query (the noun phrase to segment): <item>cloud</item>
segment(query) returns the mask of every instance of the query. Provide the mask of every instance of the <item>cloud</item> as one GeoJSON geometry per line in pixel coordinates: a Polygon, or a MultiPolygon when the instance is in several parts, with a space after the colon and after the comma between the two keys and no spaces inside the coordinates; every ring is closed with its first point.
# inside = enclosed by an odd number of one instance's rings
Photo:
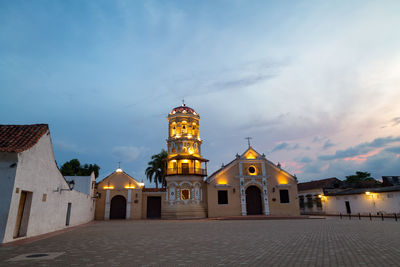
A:
{"type": "Polygon", "coordinates": [[[219,81],[214,83],[214,90],[221,90],[219,91],[226,90],[230,90],[238,88],[244,88],[261,82],[272,78],[276,76],[273,74],[258,74],[256,75],[252,75],[237,79],[232,79],[223,81],[219,81]]]}
{"type": "Polygon", "coordinates": [[[393,153],[400,154],[400,146],[393,146],[395,147],[390,147],[385,149],[385,151],[393,153]]]}
{"type": "Polygon", "coordinates": [[[327,138],[325,137],[323,137],[315,136],[312,141],[313,143],[317,143],[321,142],[325,139],[327,138]]]}
{"type": "Polygon", "coordinates": [[[277,145],[273,148],[271,152],[273,152],[281,150],[294,150],[299,148],[299,144],[292,144],[292,145],[288,143],[284,142],[282,143],[281,143],[277,145]]]}
{"type": "Polygon", "coordinates": [[[75,144],[65,140],[61,140],[57,139],[59,140],[54,140],[53,143],[55,147],[56,148],[65,151],[82,152],[83,150],[81,147],[77,148],[79,147],[75,144]]]}
{"type": "Polygon", "coordinates": [[[383,147],[391,143],[397,142],[400,141],[400,137],[396,137],[388,136],[390,137],[381,138],[377,138],[375,139],[371,142],[366,142],[356,146],[343,150],[339,150],[334,153],[336,154],[330,155],[322,155],[318,157],[318,159],[323,160],[329,160],[342,159],[354,157],[369,153],[377,148],[383,147]]]}
{"type": "Polygon", "coordinates": [[[329,148],[330,147],[331,147],[336,145],[330,141],[332,140],[329,139],[324,143],[323,148],[324,150],[329,148]]]}
{"type": "Polygon", "coordinates": [[[392,127],[400,124],[400,117],[395,117],[397,118],[393,118],[392,121],[393,122],[392,127]]]}
{"type": "Polygon", "coordinates": [[[112,153],[113,157],[123,162],[131,162],[137,160],[139,157],[141,155],[149,149],[143,147],[127,146],[119,146],[113,148],[112,153]]]}
{"type": "Polygon", "coordinates": [[[392,123],[389,125],[385,125],[380,128],[393,127],[394,127],[400,124],[400,117],[397,117],[393,118],[390,122],[392,123]]]}
{"type": "Polygon", "coordinates": [[[299,162],[304,163],[308,163],[312,162],[312,159],[309,157],[306,156],[302,157],[299,161],[299,162]]]}

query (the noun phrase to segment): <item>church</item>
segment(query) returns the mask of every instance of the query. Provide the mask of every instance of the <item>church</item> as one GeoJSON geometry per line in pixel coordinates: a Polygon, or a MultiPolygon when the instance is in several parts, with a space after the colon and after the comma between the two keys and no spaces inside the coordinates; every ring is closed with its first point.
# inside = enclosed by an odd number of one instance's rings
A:
{"type": "Polygon", "coordinates": [[[167,147],[168,155],[165,161],[166,189],[147,188],[120,168],[97,184],[96,195],[97,196],[95,218],[99,220],[118,219],[139,219],[152,218],[175,219],[259,215],[282,216],[296,216],[300,215],[297,193],[297,179],[281,168],[280,164],[276,165],[249,145],[248,149],[241,154],[237,154],[230,163],[208,176],[207,171],[207,159],[202,156],[201,151],[202,141],[200,137],[200,116],[196,111],[184,104],[173,109],[168,115],[168,132],[167,147]]]}

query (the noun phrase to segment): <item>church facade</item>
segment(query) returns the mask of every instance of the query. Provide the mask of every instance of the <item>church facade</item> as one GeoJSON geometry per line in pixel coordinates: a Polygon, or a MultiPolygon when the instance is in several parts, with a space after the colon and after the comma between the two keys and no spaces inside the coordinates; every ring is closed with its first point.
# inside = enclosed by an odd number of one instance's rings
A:
{"type": "Polygon", "coordinates": [[[260,154],[250,146],[243,154],[238,155],[229,163],[207,177],[207,164],[208,160],[202,157],[201,150],[202,141],[200,137],[200,115],[193,109],[184,104],[173,109],[168,115],[168,132],[167,147],[168,155],[165,161],[166,189],[147,188],[124,172],[120,168],[97,184],[96,220],[153,218],[174,219],[258,215],[285,216],[296,216],[300,215],[297,193],[297,179],[277,165],[266,159],[264,154],[260,154]]]}

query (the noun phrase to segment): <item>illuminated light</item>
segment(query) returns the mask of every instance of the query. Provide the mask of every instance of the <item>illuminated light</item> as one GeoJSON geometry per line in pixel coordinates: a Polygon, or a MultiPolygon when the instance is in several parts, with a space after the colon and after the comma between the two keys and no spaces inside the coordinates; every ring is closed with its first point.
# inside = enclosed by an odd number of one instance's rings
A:
{"type": "Polygon", "coordinates": [[[368,191],[364,193],[368,196],[371,195],[371,192],[368,191]]]}
{"type": "Polygon", "coordinates": [[[228,184],[227,180],[225,179],[219,179],[217,183],[217,184],[221,185],[225,185],[228,184]]]}
{"type": "Polygon", "coordinates": [[[107,190],[114,189],[114,186],[104,186],[103,189],[107,190]]]}
{"type": "Polygon", "coordinates": [[[136,187],[133,185],[128,185],[123,188],[129,189],[133,189],[136,187]]]}
{"type": "Polygon", "coordinates": [[[140,187],[143,187],[144,185],[144,183],[142,182],[140,182],[138,183],[140,187]]]}
{"type": "Polygon", "coordinates": [[[186,159],[185,159],[180,162],[186,163],[189,161],[186,159]]]}
{"type": "Polygon", "coordinates": [[[119,173],[123,172],[124,171],[120,168],[119,168],[115,171],[119,173]]]}
{"type": "Polygon", "coordinates": [[[258,173],[257,172],[257,168],[255,166],[251,165],[248,169],[249,176],[250,175],[257,175],[258,173]]]}
{"type": "Polygon", "coordinates": [[[323,198],[323,195],[319,194],[318,197],[319,198],[323,198]]]}
{"type": "Polygon", "coordinates": [[[278,183],[281,184],[288,184],[288,183],[287,179],[281,177],[279,178],[278,179],[278,183]]]}
{"type": "Polygon", "coordinates": [[[193,135],[189,134],[188,133],[187,138],[191,139],[193,137],[191,136],[193,135]]]}
{"type": "Polygon", "coordinates": [[[255,156],[251,153],[249,153],[246,157],[246,159],[255,159],[255,156]]]}

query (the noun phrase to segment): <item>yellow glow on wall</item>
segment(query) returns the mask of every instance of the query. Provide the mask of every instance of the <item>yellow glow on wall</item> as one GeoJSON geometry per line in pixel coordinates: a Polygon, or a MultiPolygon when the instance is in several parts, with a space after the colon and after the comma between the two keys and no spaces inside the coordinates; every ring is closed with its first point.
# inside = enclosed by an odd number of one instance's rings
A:
{"type": "Polygon", "coordinates": [[[278,183],[281,184],[288,184],[288,182],[286,178],[282,177],[278,177],[278,183]]]}
{"type": "Polygon", "coordinates": [[[368,191],[364,193],[368,196],[371,195],[371,192],[368,191]]]}
{"type": "Polygon", "coordinates": [[[129,189],[133,189],[136,187],[133,185],[127,185],[123,188],[129,189]]]}
{"type": "Polygon", "coordinates": [[[217,184],[221,185],[225,185],[229,183],[228,182],[226,179],[222,178],[220,178],[219,180],[218,178],[217,184]]]}
{"type": "Polygon", "coordinates": [[[246,159],[255,159],[255,157],[252,153],[248,153],[250,154],[246,155],[246,159]]]}
{"type": "Polygon", "coordinates": [[[114,189],[114,186],[110,185],[112,186],[109,185],[108,186],[104,186],[103,189],[107,190],[114,189]]]}

